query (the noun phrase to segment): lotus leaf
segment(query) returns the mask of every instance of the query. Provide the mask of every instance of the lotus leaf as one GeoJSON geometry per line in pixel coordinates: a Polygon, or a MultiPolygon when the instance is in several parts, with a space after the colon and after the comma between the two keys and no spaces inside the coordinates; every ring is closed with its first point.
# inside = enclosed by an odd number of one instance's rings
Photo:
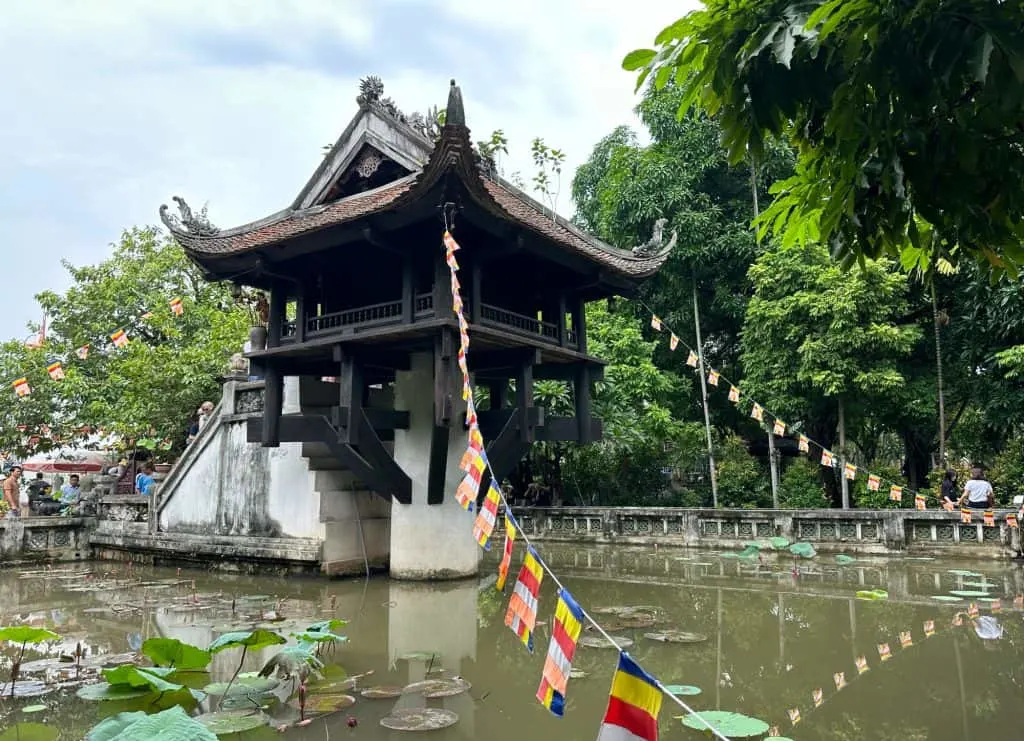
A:
{"type": "Polygon", "coordinates": [[[452,711],[438,708],[407,708],[394,710],[392,714],[380,720],[380,725],[391,730],[410,731],[423,731],[436,730],[452,726],[459,721],[459,716],[452,711]]]}
{"type": "Polygon", "coordinates": [[[212,683],[203,688],[203,691],[210,695],[217,696],[222,696],[226,693],[233,695],[242,695],[249,694],[258,695],[271,692],[280,685],[280,681],[272,677],[240,676],[229,687],[229,682],[218,682],[212,683]]]}
{"type": "Polygon", "coordinates": [[[799,557],[806,558],[811,558],[815,556],[816,552],[812,545],[808,543],[794,543],[789,548],[790,553],[799,557]]]}
{"type": "Polygon", "coordinates": [[[136,699],[150,694],[154,691],[149,686],[139,687],[132,687],[125,685],[114,686],[106,682],[99,683],[85,686],[78,689],[76,695],[82,699],[97,701],[114,701],[136,699]]]}
{"type": "Polygon", "coordinates": [[[87,741],[149,741],[154,738],[163,741],[216,741],[216,735],[192,718],[178,705],[153,715],[134,713],[122,713],[105,720],[94,728],[87,736],[87,741]]]}
{"type": "Polygon", "coordinates": [[[931,598],[934,600],[948,602],[960,602],[963,600],[958,597],[947,595],[933,595],[931,598]]]}
{"type": "Polygon", "coordinates": [[[770,538],[769,542],[773,549],[781,549],[789,547],[790,542],[787,538],[778,536],[770,538]]]}
{"type": "Polygon", "coordinates": [[[972,597],[983,597],[981,598],[989,597],[989,593],[984,591],[970,590],[951,590],[950,594],[961,598],[972,597]]]}
{"type": "Polygon", "coordinates": [[[284,637],[273,631],[260,629],[249,631],[236,631],[223,634],[213,641],[208,648],[209,653],[214,654],[227,649],[240,647],[249,650],[256,650],[269,646],[283,644],[287,642],[284,637]]]}
{"type": "MultiPolygon", "coordinates": [[[[56,688],[48,685],[43,682],[34,680],[22,680],[15,683],[13,695],[16,698],[39,697],[51,693],[56,688]]],[[[0,685],[0,697],[11,697],[11,687],[10,683],[4,683],[0,685]]]]}
{"type": "MultiPolygon", "coordinates": [[[[305,703],[305,711],[317,715],[324,715],[342,710],[355,704],[356,700],[353,696],[345,694],[316,694],[307,696],[305,703]]],[[[294,708],[299,708],[298,699],[294,699],[288,704],[294,708]]]]}
{"type": "Polygon", "coordinates": [[[579,639],[579,645],[590,648],[626,648],[632,646],[633,642],[631,639],[618,636],[614,636],[615,644],[602,636],[584,636],[579,639]]]}
{"type": "Polygon", "coordinates": [[[58,731],[55,727],[37,723],[31,723],[27,722],[13,725],[0,734],[0,741],[55,741],[58,737],[58,731]]]}
{"type": "Polygon", "coordinates": [[[991,589],[997,587],[996,583],[986,582],[963,581],[961,584],[962,586],[971,588],[980,589],[991,589]]]}
{"type": "Polygon", "coordinates": [[[948,570],[948,573],[958,576],[965,577],[983,577],[983,575],[979,573],[973,571],[953,569],[954,570],[948,570]]]}
{"type": "Polygon", "coordinates": [[[360,693],[363,698],[370,699],[391,699],[399,697],[403,694],[403,688],[398,686],[376,686],[364,690],[360,693]]]}
{"type": "Polygon", "coordinates": [[[687,685],[666,685],[664,689],[671,694],[678,696],[693,696],[701,694],[702,690],[698,687],[687,685]]]}
{"type": "Polygon", "coordinates": [[[0,641],[7,641],[18,644],[36,644],[47,641],[59,640],[60,636],[53,632],[45,629],[33,627],[26,625],[18,625],[0,628],[0,641]]]}
{"type": "Polygon", "coordinates": [[[701,711],[699,720],[695,714],[686,715],[682,719],[683,725],[690,728],[701,731],[709,730],[709,725],[728,738],[749,738],[764,735],[769,729],[769,725],[764,721],[734,712],[722,711],[701,711]]]}
{"type": "Polygon", "coordinates": [[[22,708],[21,712],[28,714],[31,714],[44,711],[48,709],[48,706],[39,704],[35,705],[29,705],[22,708]]]}
{"type": "Polygon", "coordinates": [[[247,709],[225,710],[202,714],[194,719],[219,737],[252,730],[267,725],[269,719],[267,715],[255,710],[251,706],[247,709]]]}
{"type": "Polygon", "coordinates": [[[197,670],[205,669],[212,659],[210,652],[172,638],[150,638],[142,644],[141,653],[147,657],[157,666],[170,666],[180,671],[197,670]]]}
{"type": "Polygon", "coordinates": [[[166,681],[163,677],[174,671],[173,669],[156,667],[144,668],[131,665],[124,665],[115,668],[105,669],[101,672],[105,679],[113,686],[125,686],[135,688],[147,687],[159,692],[174,692],[182,689],[183,685],[166,681]]]}
{"type": "Polygon", "coordinates": [[[675,630],[668,630],[654,633],[645,633],[644,638],[660,642],[667,643],[690,644],[704,642],[709,638],[706,635],[697,633],[675,630]]]}
{"type": "Polygon", "coordinates": [[[877,589],[872,590],[861,590],[856,593],[856,598],[864,600],[870,600],[874,601],[879,600],[888,600],[888,594],[887,590],[877,589]]]}
{"type": "Polygon", "coordinates": [[[836,563],[840,565],[846,565],[851,564],[856,562],[856,558],[850,556],[845,554],[836,554],[835,559],[836,563]]]}
{"type": "Polygon", "coordinates": [[[306,643],[347,642],[348,638],[338,635],[332,632],[307,630],[299,633],[291,633],[290,635],[298,641],[306,643]]]}
{"type": "Polygon", "coordinates": [[[325,632],[334,633],[343,628],[348,624],[348,621],[341,619],[329,619],[327,620],[319,621],[309,626],[306,630],[314,632],[325,632]]]}

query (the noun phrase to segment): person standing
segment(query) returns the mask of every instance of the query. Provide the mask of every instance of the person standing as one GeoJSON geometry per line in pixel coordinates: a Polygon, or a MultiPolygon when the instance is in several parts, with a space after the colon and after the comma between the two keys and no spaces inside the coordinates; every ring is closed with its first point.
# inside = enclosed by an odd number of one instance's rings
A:
{"type": "Polygon", "coordinates": [[[982,469],[974,466],[971,470],[970,478],[965,484],[963,495],[958,499],[961,506],[965,501],[970,509],[992,509],[994,505],[994,492],[990,483],[984,479],[982,469]]]}
{"type": "Polygon", "coordinates": [[[12,467],[8,476],[3,483],[3,493],[4,499],[10,508],[8,516],[16,517],[19,516],[20,497],[20,481],[22,473],[22,468],[16,465],[12,467]]]}

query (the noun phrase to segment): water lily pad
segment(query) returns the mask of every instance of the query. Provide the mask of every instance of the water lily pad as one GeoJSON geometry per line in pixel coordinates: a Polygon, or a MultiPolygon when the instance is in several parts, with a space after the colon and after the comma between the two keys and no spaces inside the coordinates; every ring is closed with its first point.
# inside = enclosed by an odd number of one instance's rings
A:
{"type": "Polygon", "coordinates": [[[401,696],[404,688],[399,686],[375,686],[363,690],[359,693],[363,698],[370,699],[392,699],[401,696]]]}
{"type": "Polygon", "coordinates": [[[930,598],[937,601],[950,602],[961,602],[962,598],[949,595],[934,595],[930,598]]]}
{"type": "Polygon", "coordinates": [[[635,629],[648,628],[654,626],[657,621],[653,614],[645,613],[636,613],[623,616],[617,621],[621,628],[630,629],[635,629]]]}
{"type": "Polygon", "coordinates": [[[768,541],[773,549],[781,549],[786,548],[790,546],[790,541],[784,537],[777,536],[772,538],[768,541]]]}
{"type": "Polygon", "coordinates": [[[380,720],[380,725],[391,730],[408,731],[425,731],[436,730],[449,727],[458,722],[459,716],[454,712],[449,710],[436,708],[408,708],[395,710],[388,716],[380,720]]]}
{"type": "Polygon", "coordinates": [[[961,586],[976,589],[991,589],[997,586],[995,583],[990,582],[966,581],[961,582],[961,586]]]}
{"type": "Polygon", "coordinates": [[[802,558],[812,558],[816,556],[816,552],[812,545],[808,543],[794,543],[789,548],[790,553],[802,558]]]}
{"type": "Polygon", "coordinates": [[[948,573],[958,576],[965,577],[982,577],[983,575],[979,573],[971,571],[963,570],[953,569],[948,571],[948,573]]]}
{"type": "Polygon", "coordinates": [[[700,643],[709,639],[705,634],[676,630],[669,630],[659,632],[645,633],[644,638],[655,641],[666,643],[689,644],[700,643]]]}
{"type": "Polygon", "coordinates": [[[614,636],[615,644],[602,636],[589,636],[584,636],[579,639],[579,645],[590,648],[616,648],[616,643],[619,648],[626,648],[633,645],[633,641],[629,638],[614,636]]]}
{"type": "Polygon", "coordinates": [[[848,565],[856,562],[857,559],[851,556],[844,554],[838,554],[835,556],[835,560],[838,565],[848,565]]]}
{"type": "Polygon", "coordinates": [[[262,713],[251,708],[247,709],[223,710],[199,715],[194,719],[219,737],[226,735],[245,732],[267,725],[269,717],[262,713]]]}
{"type": "Polygon", "coordinates": [[[270,677],[246,676],[239,675],[229,687],[229,682],[217,682],[206,685],[203,689],[208,695],[221,696],[227,692],[232,695],[243,694],[253,694],[257,695],[270,692],[279,686],[280,681],[270,677]]]}
{"type": "Polygon", "coordinates": [[[22,708],[21,712],[28,714],[38,713],[44,711],[48,709],[48,706],[40,704],[34,705],[29,705],[22,708]]]}
{"type": "Polygon", "coordinates": [[[984,591],[970,590],[951,590],[949,594],[959,597],[967,598],[970,597],[988,597],[989,593],[984,591]]]}
{"type": "Polygon", "coordinates": [[[871,590],[861,590],[856,592],[856,596],[858,599],[875,601],[880,600],[888,600],[888,593],[886,590],[878,589],[873,589],[871,590]]]}
{"type": "Polygon", "coordinates": [[[55,741],[58,737],[58,732],[57,728],[39,723],[22,722],[12,726],[0,734],[0,741],[55,741]]]}
{"type": "Polygon", "coordinates": [[[679,696],[693,696],[701,694],[702,690],[698,687],[687,685],[666,685],[665,690],[674,695],[679,696]]]}
{"type": "Polygon", "coordinates": [[[339,619],[327,619],[312,624],[305,630],[315,632],[336,633],[348,624],[347,620],[339,619]]]}
{"type": "Polygon", "coordinates": [[[738,713],[725,711],[699,711],[700,719],[696,715],[690,714],[682,717],[682,725],[700,731],[709,731],[709,725],[728,738],[750,738],[765,734],[770,729],[767,722],[738,713]]]}
{"type": "MultiPolygon", "coordinates": [[[[20,679],[15,683],[14,690],[14,698],[20,698],[39,697],[53,692],[55,688],[47,685],[40,681],[20,679]]],[[[0,684],[0,697],[7,698],[11,696],[11,688],[9,683],[0,684]]]]}
{"type": "Polygon", "coordinates": [[[425,698],[432,699],[458,695],[468,691],[472,687],[469,682],[461,678],[456,677],[451,679],[441,679],[420,681],[406,686],[402,689],[403,694],[422,694],[425,698]]]}
{"type": "MultiPolygon", "coordinates": [[[[350,707],[355,704],[356,698],[350,695],[344,694],[314,694],[306,696],[305,707],[305,711],[319,715],[332,713],[350,707]]],[[[297,708],[299,704],[297,699],[293,699],[288,703],[293,707],[297,708]]]]}
{"type": "Polygon", "coordinates": [[[578,669],[574,668],[570,670],[570,678],[575,679],[581,679],[585,678],[590,675],[588,672],[578,669]]]}

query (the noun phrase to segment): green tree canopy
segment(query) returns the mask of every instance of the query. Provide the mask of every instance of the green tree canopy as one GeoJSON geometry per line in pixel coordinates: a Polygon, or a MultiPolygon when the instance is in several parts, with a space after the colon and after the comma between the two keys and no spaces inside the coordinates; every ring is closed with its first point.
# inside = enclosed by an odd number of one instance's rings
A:
{"type": "Polygon", "coordinates": [[[681,116],[695,106],[720,119],[731,161],[763,157],[765,137],[785,135],[799,151],[796,175],[777,186],[780,196],[763,215],[762,225],[775,231],[785,242],[814,241],[827,244],[842,261],[901,254],[904,266],[929,269],[940,255],[955,257],[960,251],[998,269],[1017,270],[1024,262],[1024,86],[1024,20],[1019,3],[988,0],[704,0],[704,8],[675,21],[656,37],[655,48],[633,51],[623,60],[625,69],[639,71],[640,85],[651,76],[659,89],[672,80],[686,91],[678,108],[681,116]],[[935,228],[921,235],[920,220],[935,228]]]}

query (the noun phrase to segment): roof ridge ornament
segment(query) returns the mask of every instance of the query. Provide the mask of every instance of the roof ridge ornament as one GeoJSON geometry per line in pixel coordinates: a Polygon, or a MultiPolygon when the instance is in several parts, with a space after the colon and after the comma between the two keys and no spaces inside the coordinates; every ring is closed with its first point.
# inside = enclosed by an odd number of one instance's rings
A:
{"type": "Polygon", "coordinates": [[[669,252],[675,245],[677,241],[677,231],[673,230],[671,238],[667,244],[663,244],[664,240],[664,228],[668,220],[663,217],[656,220],[651,238],[646,242],[633,247],[631,251],[634,256],[641,257],[648,257],[658,255],[669,252]]]}
{"type": "Polygon", "coordinates": [[[159,211],[161,220],[167,228],[173,232],[185,232],[191,235],[200,236],[216,236],[221,230],[210,222],[207,216],[207,208],[205,204],[196,216],[184,199],[176,195],[172,197],[178,208],[179,215],[170,214],[167,204],[161,204],[159,211]]]}
{"type": "Polygon", "coordinates": [[[380,77],[372,74],[359,80],[359,94],[356,99],[358,105],[372,108],[398,122],[406,125],[429,142],[434,142],[439,138],[441,129],[440,120],[440,112],[437,106],[429,106],[424,114],[416,111],[410,114],[404,113],[392,99],[384,96],[384,85],[380,77]]]}

